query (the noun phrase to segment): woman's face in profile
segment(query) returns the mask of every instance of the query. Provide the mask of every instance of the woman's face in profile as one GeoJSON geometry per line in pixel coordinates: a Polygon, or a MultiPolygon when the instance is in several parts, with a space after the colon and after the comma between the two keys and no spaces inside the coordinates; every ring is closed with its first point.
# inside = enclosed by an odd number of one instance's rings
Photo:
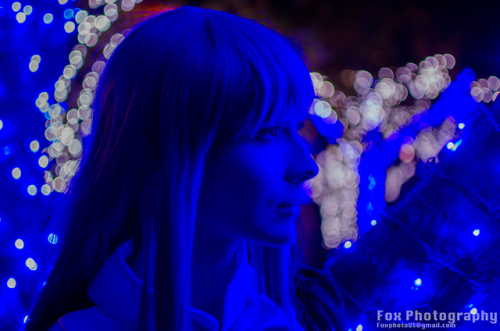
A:
{"type": "Polygon", "coordinates": [[[296,239],[296,228],[294,220],[299,216],[293,209],[300,210],[292,207],[291,213],[279,205],[308,203],[309,199],[302,186],[303,182],[315,176],[319,170],[297,130],[303,125],[296,119],[288,118],[281,127],[276,123],[267,122],[260,126],[256,136],[243,139],[233,145],[213,150],[207,161],[204,186],[201,193],[198,212],[197,229],[205,235],[213,236],[213,240],[229,239],[227,240],[244,239],[270,246],[279,246],[289,244],[296,239]]]}

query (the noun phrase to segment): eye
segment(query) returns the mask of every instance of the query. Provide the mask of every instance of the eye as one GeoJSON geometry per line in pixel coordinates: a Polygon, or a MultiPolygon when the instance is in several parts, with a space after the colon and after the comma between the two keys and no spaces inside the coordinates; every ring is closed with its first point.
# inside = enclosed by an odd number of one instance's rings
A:
{"type": "Polygon", "coordinates": [[[258,131],[256,135],[256,138],[264,140],[268,140],[273,139],[273,138],[278,136],[278,135],[281,131],[281,127],[277,126],[273,127],[267,128],[265,128],[258,131]]]}

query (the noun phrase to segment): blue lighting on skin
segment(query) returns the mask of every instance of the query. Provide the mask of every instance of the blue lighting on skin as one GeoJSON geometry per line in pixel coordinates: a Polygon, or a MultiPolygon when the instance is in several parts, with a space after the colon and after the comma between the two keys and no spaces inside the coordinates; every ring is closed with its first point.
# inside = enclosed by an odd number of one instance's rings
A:
{"type": "Polygon", "coordinates": [[[350,241],[346,241],[344,244],[344,248],[348,249],[349,248],[353,245],[352,244],[350,241]]]}
{"type": "Polygon", "coordinates": [[[417,279],[416,279],[414,283],[415,283],[416,286],[421,286],[422,282],[423,281],[419,278],[417,279]]]}
{"type": "Polygon", "coordinates": [[[464,123],[459,123],[458,127],[460,128],[458,129],[462,129],[466,126],[465,125],[464,123]]]}
{"type": "Polygon", "coordinates": [[[480,234],[480,230],[478,229],[477,229],[473,231],[473,233],[476,237],[477,236],[480,234]]]}

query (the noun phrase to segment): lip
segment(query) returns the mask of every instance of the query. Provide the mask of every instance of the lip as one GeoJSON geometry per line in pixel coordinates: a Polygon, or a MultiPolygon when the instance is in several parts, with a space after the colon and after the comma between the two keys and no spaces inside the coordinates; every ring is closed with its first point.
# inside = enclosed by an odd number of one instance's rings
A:
{"type": "Polygon", "coordinates": [[[291,205],[283,206],[276,206],[276,209],[282,216],[287,217],[298,217],[300,213],[301,209],[299,205],[297,204],[289,204],[291,205]]]}

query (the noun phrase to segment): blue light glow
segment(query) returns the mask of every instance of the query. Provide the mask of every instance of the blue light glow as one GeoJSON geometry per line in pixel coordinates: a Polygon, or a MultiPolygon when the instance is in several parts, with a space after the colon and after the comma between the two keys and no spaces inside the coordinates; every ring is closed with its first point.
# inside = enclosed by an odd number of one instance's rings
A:
{"type": "Polygon", "coordinates": [[[420,286],[422,284],[422,280],[419,278],[417,279],[416,279],[414,283],[415,283],[416,286],[420,286]]]}
{"type": "Polygon", "coordinates": [[[53,20],[53,15],[49,13],[48,13],[44,15],[43,19],[46,24],[50,24],[53,20]]]}
{"type": "Polygon", "coordinates": [[[74,17],[74,13],[72,9],[66,9],[63,14],[65,19],[70,19],[74,17]]]}
{"type": "Polygon", "coordinates": [[[460,128],[458,129],[462,129],[466,126],[465,125],[464,123],[459,123],[458,127],[460,128]]]}
{"type": "Polygon", "coordinates": [[[452,142],[448,142],[446,146],[447,146],[448,149],[452,149],[454,147],[454,143],[452,142]]]}
{"type": "Polygon", "coordinates": [[[378,223],[377,222],[376,220],[372,220],[371,223],[372,226],[374,226],[378,223]]]}
{"type": "Polygon", "coordinates": [[[37,189],[35,185],[29,185],[27,189],[27,191],[31,196],[35,196],[37,193],[37,189]]]}
{"type": "Polygon", "coordinates": [[[7,282],[7,286],[10,288],[15,288],[16,284],[16,280],[14,278],[10,278],[7,282]]]}
{"type": "Polygon", "coordinates": [[[456,143],[455,143],[454,147],[452,149],[454,152],[462,142],[462,140],[460,140],[456,143]]]}
{"type": "Polygon", "coordinates": [[[17,239],[15,242],[15,247],[18,249],[23,249],[24,247],[24,243],[22,239],[17,239]]]}
{"type": "Polygon", "coordinates": [[[28,320],[29,317],[30,316],[26,315],[23,321],[25,324],[28,320]]]}
{"type": "Polygon", "coordinates": [[[49,233],[48,239],[47,237],[49,243],[53,244],[57,244],[58,240],[58,236],[55,234],[51,233],[50,235],[49,233]]]}
{"type": "Polygon", "coordinates": [[[28,258],[26,261],[26,265],[29,269],[34,271],[37,270],[37,265],[35,261],[31,258],[28,258]]]}
{"type": "Polygon", "coordinates": [[[469,312],[472,314],[476,314],[477,313],[477,309],[475,308],[474,308],[469,312]]]}
{"type": "Polygon", "coordinates": [[[36,152],[38,151],[40,146],[38,141],[37,140],[33,140],[30,144],[30,149],[32,152],[36,152]]]}
{"type": "Polygon", "coordinates": [[[476,237],[477,236],[480,234],[480,230],[478,229],[477,229],[473,231],[473,233],[476,237]]]}
{"type": "Polygon", "coordinates": [[[349,241],[347,241],[344,243],[344,247],[347,249],[351,247],[352,245],[353,244],[349,241]]]}
{"type": "Polygon", "coordinates": [[[17,167],[12,170],[12,175],[14,179],[19,179],[21,176],[21,170],[17,167]]]}

